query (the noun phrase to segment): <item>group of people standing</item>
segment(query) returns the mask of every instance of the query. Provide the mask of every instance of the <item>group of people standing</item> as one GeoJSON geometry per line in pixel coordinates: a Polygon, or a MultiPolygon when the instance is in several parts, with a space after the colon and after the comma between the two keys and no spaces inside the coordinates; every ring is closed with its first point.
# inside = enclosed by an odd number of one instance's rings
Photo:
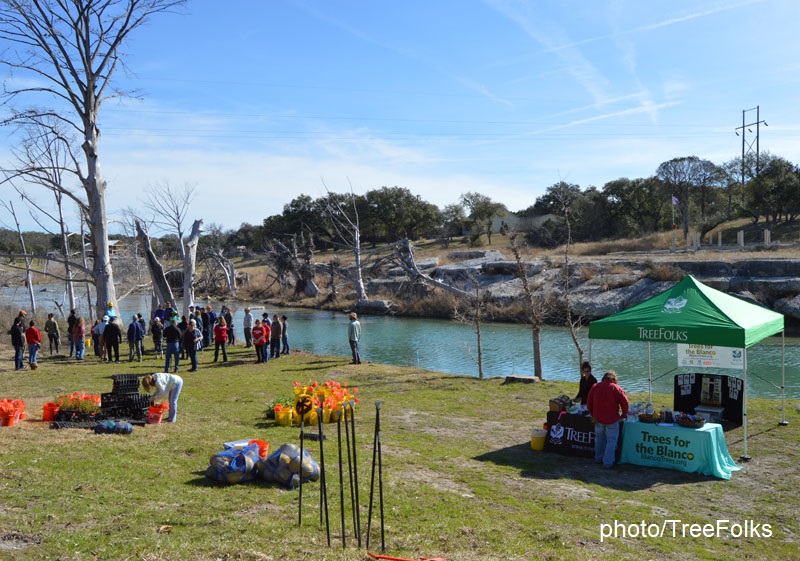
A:
{"type": "MultiPolygon", "coordinates": [[[[20,310],[12,325],[10,332],[14,356],[15,370],[22,370],[26,368],[24,363],[25,351],[28,350],[28,367],[32,370],[38,369],[38,357],[43,342],[42,333],[38,328],[34,319],[26,320],[27,312],[24,310],[20,310]]],[[[82,360],[85,347],[85,320],[77,316],[73,309],[68,320],[67,332],[70,345],[70,357],[74,355],[77,360],[82,360]]],[[[44,326],[44,331],[48,337],[50,355],[59,354],[61,341],[60,327],[55,319],[55,313],[49,313],[44,326]]]]}
{"type": "MultiPolygon", "coordinates": [[[[120,363],[120,345],[126,339],[128,343],[128,360],[142,362],[145,353],[144,342],[149,331],[152,338],[154,356],[165,361],[164,372],[177,372],[181,358],[191,362],[190,373],[198,370],[198,352],[215,345],[213,362],[218,362],[221,353],[223,363],[228,361],[227,346],[235,344],[232,309],[224,305],[217,315],[210,306],[189,306],[189,315],[180,317],[170,301],[158,306],[148,329],[147,324],[141,313],[133,315],[127,326],[122,325],[113,304],[109,302],[105,315],[88,328],[85,319],[73,309],[67,318],[67,334],[69,342],[69,356],[83,361],[87,341],[91,341],[96,356],[101,362],[120,363]]],[[[245,348],[255,347],[257,363],[264,363],[290,353],[287,316],[263,312],[261,318],[255,318],[249,307],[245,307],[243,322],[245,348]]],[[[27,348],[30,369],[37,369],[37,357],[41,348],[42,336],[34,320],[26,321],[26,312],[21,309],[10,330],[16,370],[24,369],[24,355],[27,348]]],[[[348,338],[354,364],[360,364],[359,342],[361,335],[361,326],[354,312],[349,314],[348,338]]],[[[49,341],[50,354],[59,353],[61,341],[60,328],[53,313],[49,313],[44,329],[49,341]]]]}
{"type": "Polygon", "coordinates": [[[288,340],[288,319],[286,315],[280,317],[275,313],[271,320],[268,312],[264,312],[261,319],[254,318],[249,307],[245,307],[243,324],[246,347],[254,346],[256,353],[256,363],[265,363],[271,358],[278,358],[284,354],[291,354],[288,340]]]}

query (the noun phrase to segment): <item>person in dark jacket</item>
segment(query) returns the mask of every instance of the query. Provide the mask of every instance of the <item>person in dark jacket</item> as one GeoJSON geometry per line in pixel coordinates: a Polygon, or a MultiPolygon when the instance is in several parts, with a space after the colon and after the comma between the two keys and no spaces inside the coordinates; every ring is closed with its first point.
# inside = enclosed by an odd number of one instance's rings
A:
{"type": "Polygon", "coordinates": [[[107,351],[107,361],[111,364],[113,356],[113,362],[119,363],[119,347],[122,340],[122,332],[115,317],[109,317],[109,321],[104,330],[103,335],[107,351]]]}
{"type": "Polygon", "coordinates": [[[275,314],[272,319],[270,339],[270,358],[280,358],[280,348],[282,336],[282,325],[277,314],[275,314]]]}
{"type": "Polygon", "coordinates": [[[14,349],[14,354],[15,370],[22,370],[25,368],[24,363],[24,357],[25,339],[21,325],[22,321],[20,317],[16,317],[10,330],[11,342],[14,349]]]}
{"type": "Polygon", "coordinates": [[[129,347],[129,361],[134,361],[134,354],[136,354],[140,363],[142,361],[141,342],[144,336],[141,324],[140,324],[136,315],[134,315],[131,322],[129,323],[127,331],[127,339],[129,347]]]}
{"type": "Polygon", "coordinates": [[[67,319],[67,337],[70,344],[69,353],[69,358],[73,357],[75,350],[75,342],[72,336],[72,330],[77,320],[76,310],[72,309],[67,319]]]}
{"type": "Polygon", "coordinates": [[[202,332],[197,328],[196,319],[190,319],[189,324],[183,335],[183,346],[191,363],[191,368],[187,371],[196,373],[198,365],[198,361],[197,357],[198,347],[202,345],[202,332]]]}
{"type": "Polygon", "coordinates": [[[290,349],[288,339],[288,319],[286,315],[282,315],[281,318],[282,343],[281,354],[290,354],[290,349]]]}
{"type": "Polygon", "coordinates": [[[154,353],[157,358],[163,358],[163,342],[164,326],[161,320],[157,317],[155,317],[150,329],[154,346],[154,353]]]}
{"type": "Polygon", "coordinates": [[[145,352],[144,345],[144,340],[146,336],[147,332],[147,324],[141,313],[137,313],[137,320],[141,326],[142,330],[142,338],[139,344],[141,349],[141,353],[143,356],[145,352]]]}
{"type": "Polygon", "coordinates": [[[228,306],[224,307],[224,312],[223,317],[225,318],[227,327],[227,333],[228,345],[235,345],[235,336],[234,331],[233,316],[232,311],[228,306]]]}
{"type": "Polygon", "coordinates": [[[579,386],[579,391],[574,400],[577,404],[586,404],[588,399],[589,392],[591,389],[597,382],[596,378],[592,374],[592,368],[590,362],[583,362],[581,366],[581,378],[579,386]]]}
{"type": "Polygon", "coordinates": [[[205,348],[210,346],[211,338],[211,334],[213,330],[215,318],[212,318],[211,313],[211,306],[206,306],[201,313],[203,341],[203,347],[205,348]]]}
{"type": "Polygon", "coordinates": [[[174,356],[174,367],[173,372],[177,372],[179,366],[180,352],[180,346],[182,335],[181,331],[178,327],[178,321],[177,317],[173,317],[164,329],[164,340],[166,345],[165,362],[165,372],[169,372],[171,359],[174,356]]]}

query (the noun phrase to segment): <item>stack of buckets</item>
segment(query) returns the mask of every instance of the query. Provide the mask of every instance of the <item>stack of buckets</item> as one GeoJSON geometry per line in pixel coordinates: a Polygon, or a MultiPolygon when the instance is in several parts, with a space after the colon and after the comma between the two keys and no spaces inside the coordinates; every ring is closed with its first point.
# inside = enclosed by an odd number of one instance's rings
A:
{"type": "Polygon", "coordinates": [[[547,430],[540,428],[535,427],[532,429],[531,446],[531,450],[542,451],[544,448],[545,441],[547,434],[547,430]]]}
{"type": "Polygon", "coordinates": [[[148,424],[160,424],[162,420],[163,416],[169,409],[168,402],[163,402],[159,405],[152,405],[149,407],[147,421],[148,424]]]}
{"type": "Polygon", "coordinates": [[[9,427],[14,426],[19,420],[23,420],[26,418],[25,409],[25,402],[22,400],[16,400],[2,399],[0,402],[0,425],[9,427]]]}

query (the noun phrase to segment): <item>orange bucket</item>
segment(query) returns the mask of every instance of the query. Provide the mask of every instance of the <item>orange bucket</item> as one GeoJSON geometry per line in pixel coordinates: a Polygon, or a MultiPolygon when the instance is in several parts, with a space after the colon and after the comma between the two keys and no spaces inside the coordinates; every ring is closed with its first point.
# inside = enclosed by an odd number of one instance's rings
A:
{"type": "Polygon", "coordinates": [[[162,420],[164,414],[169,408],[166,402],[159,405],[153,405],[149,407],[148,413],[147,424],[160,424],[162,420]]]}
{"type": "Polygon", "coordinates": [[[150,406],[149,408],[147,422],[149,424],[160,424],[162,420],[163,414],[163,409],[159,406],[150,406]]]}
{"type": "Polygon", "coordinates": [[[248,445],[255,443],[257,443],[259,448],[259,458],[266,458],[268,454],[269,450],[269,444],[267,441],[259,440],[249,440],[248,445]]]}
{"type": "Polygon", "coordinates": [[[0,417],[0,425],[10,427],[15,426],[15,425],[19,418],[19,413],[20,412],[16,411],[9,414],[5,414],[0,417]]]}
{"type": "Polygon", "coordinates": [[[50,402],[44,403],[42,418],[42,422],[51,422],[55,420],[56,415],[60,409],[60,405],[50,402]]]}

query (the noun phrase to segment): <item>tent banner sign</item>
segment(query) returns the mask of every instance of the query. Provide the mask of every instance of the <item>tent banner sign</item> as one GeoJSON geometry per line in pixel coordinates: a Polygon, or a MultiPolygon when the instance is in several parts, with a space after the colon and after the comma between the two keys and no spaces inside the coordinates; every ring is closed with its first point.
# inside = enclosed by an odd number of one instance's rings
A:
{"type": "Polygon", "coordinates": [[[743,370],[744,366],[744,350],[739,348],[709,345],[689,344],[681,344],[677,344],[678,366],[681,367],[704,368],[722,368],[743,370]]]}

